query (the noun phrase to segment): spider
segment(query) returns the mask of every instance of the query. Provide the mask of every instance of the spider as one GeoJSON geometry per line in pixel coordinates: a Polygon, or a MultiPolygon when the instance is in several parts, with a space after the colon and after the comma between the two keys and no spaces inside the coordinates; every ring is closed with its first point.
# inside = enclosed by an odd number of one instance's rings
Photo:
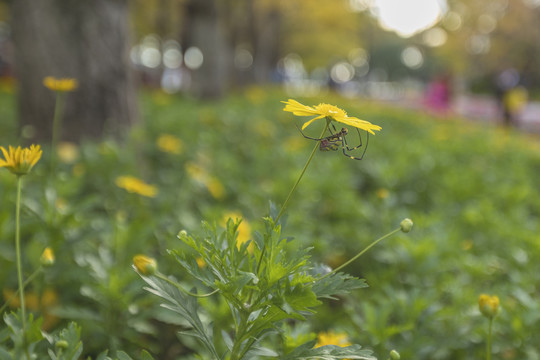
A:
{"type": "Polygon", "coordinates": [[[297,127],[298,129],[305,138],[321,142],[320,143],[319,148],[320,151],[337,151],[341,145],[343,154],[351,159],[358,160],[362,160],[366,152],[369,139],[369,133],[367,133],[366,141],[366,145],[360,157],[356,157],[346,153],[352,151],[362,147],[362,140],[361,135],[359,129],[356,128],[360,142],[357,146],[353,147],[349,147],[346,137],[350,131],[344,127],[338,132],[334,125],[332,123],[330,129],[329,127],[330,135],[325,137],[320,138],[316,138],[310,137],[306,135],[297,127]]]}

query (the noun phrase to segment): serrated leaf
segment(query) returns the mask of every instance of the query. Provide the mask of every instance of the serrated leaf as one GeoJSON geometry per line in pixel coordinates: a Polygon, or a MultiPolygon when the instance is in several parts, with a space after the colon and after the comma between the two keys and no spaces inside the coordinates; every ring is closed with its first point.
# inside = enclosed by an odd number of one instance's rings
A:
{"type": "MultiPolygon", "coordinates": [[[[146,290],[162,298],[168,302],[162,305],[162,306],[180,315],[186,319],[192,327],[191,331],[185,332],[189,335],[197,337],[216,358],[220,358],[214,346],[213,341],[212,330],[205,327],[200,319],[198,315],[198,304],[196,298],[186,295],[177,288],[168,282],[153,276],[148,277],[141,275],[141,277],[151,288],[144,287],[146,290]]],[[[197,291],[193,288],[192,292],[197,291]]]]}
{"type": "Polygon", "coordinates": [[[312,289],[318,298],[323,298],[336,299],[334,295],[342,295],[347,294],[353,290],[368,287],[364,279],[360,279],[344,273],[336,273],[318,280],[313,284],[312,289]]]}

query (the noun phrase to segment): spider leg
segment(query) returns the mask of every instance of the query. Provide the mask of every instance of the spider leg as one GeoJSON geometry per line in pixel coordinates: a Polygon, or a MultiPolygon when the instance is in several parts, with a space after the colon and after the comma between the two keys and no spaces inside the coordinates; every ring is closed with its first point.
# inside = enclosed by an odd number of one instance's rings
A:
{"type": "MultiPolygon", "coordinates": [[[[346,137],[344,137],[344,143],[348,151],[356,150],[357,149],[361,147],[362,147],[362,139],[360,131],[358,128],[355,128],[358,134],[359,139],[360,143],[357,146],[350,148],[347,142],[346,137]]],[[[368,135],[369,137],[369,134],[368,135]]]]}
{"type": "Polygon", "coordinates": [[[304,134],[300,128],[296,125],[296,127],[300,133],[301,133],[303,137],[309,139],[317,141],[320,141],[326,139],[325,137],[321,138],[316,138],[310,137],[304,134]]]}
{"type": "Polygon", "coordinates": [[[349,151],[359,148],[362,144],[352,149],[348,147],[346,141],[345,137],[342,138],[342,146],[343,154],[351,159],[358,160],[362,160],[366,152],[368,146],[369,138],[369,133],[367,133],[366,141],[366,145],[360,157],[356,157],[351,155],[346,152],[346,148],[348,152],[349,151]]]}

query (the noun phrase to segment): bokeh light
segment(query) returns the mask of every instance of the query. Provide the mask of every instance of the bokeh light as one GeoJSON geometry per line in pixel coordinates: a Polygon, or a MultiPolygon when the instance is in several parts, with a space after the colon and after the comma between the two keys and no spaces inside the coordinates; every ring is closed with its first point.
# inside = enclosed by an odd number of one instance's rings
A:
{"type": "Polygon", "coordinates": [[[202,66],[204,59],[204,57],[202,51],[197,47],[191,47],[186,50],[184,57],[184,62],[186,66],[187,67],[192,70],[196,70],[202,66]]]}
{"type": "Polygon", "coordinates": [[[401,55],[401,59],[404,65],[412,69],[418,69],[423,66],[424,58],[421,51],[417,47],[413,46],[409,46],[402,51],[401,55]]]}

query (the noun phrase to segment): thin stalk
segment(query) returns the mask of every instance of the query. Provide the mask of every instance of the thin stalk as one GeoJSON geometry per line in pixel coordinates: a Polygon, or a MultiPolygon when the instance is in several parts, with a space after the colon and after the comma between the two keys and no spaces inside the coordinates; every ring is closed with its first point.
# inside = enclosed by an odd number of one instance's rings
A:
{"type": "Polygon", "coordinates": [[[161,273],[157,273],[153,275],[169,283],[185,294],[191,296],[199,298],[202,298],[210,296],[220,291],[218,289],[206,294],[196,294],[188,291],[175,282],[171,280],[162,274],[161,273]]]}
{"type": "MultiPolygon", "coordinates": [[[[311,162],[316,152],[319,147],[320,141],[317,141],[297,180],[290,191],[276,218],[274,221],[274,227],[277,226],[279,220],[283,214],[292,196],[299,184],[311,162]]],[[[258,273],[262,262],[263,257],[266,251],[266,244],[264,244],[259,260],[257,264],[257,269],[256,273],[258,273]]],[[[319,138],[323,137],[327,130],[329,125],[329,121],[327,120],[326,124],[319,138]]]]}
{"type": "Polygon", "coordinates": [[[339,271],[340,270],[353,262],[361,256],[371,248],[381,241],[395,234],[396,233],[401,231],[401,227],[399,227],[374,241],[356,255],[346,262],[330,272],[318,279],[319,280],[321,280],[339,271]]]}
{"type": "Polygon", "coordinates": [[[64,101],[64,95],[62,92],[56,91],[56,97],[55,108],[52,127],[51,149],[50,166],[51,174],[54,173],[56,158],[56,150],[59,134],[61,123],[61,114],[63,109],[64,101]]]}
{"type": "Polygon", "coordinates": [[[22,326],[23,334],[25,334],[26,326],[26,312],[24,298],[24,286],[22,274],[22,261],[21,257],[20,234],[20,210],[21,196],[22,180],[22,176],[18,176],[17,179],[16,211],[16,234],[15,232],[16,258],[17,268],[18,284],[22,317],[22,326]]]}
{"type": "Polygon", "coordinates": [[[486,358],[487,360],[491,360],[491,351],[492,345],[491,347],[492,333],[492,329],[493,317],[490,317],[489,320],[488,333],[488,337],[486,347],[486,358]]]}
{"type": "MultiPolygon", "coordinates": [[[[27,287],[37,275],[41,272],[42,268],[43,267],[39,267],[36,271],[25,280],[23,285],[23,289],[27,287]]],[[[0,308],[0,314],[2,314],[5,309],[18,294],[19,296],[19,289],[17,289],[6,301],[4,305],[0,308]]]]}
{"type": "MultiPolygon", "coordinates": [[[[283,213],[287,206],[292,196],[300,182],[303,176],[311,162],[316,152],[319,147],[320,141],[317,141],[310,155],[299,176],[296,182],[290,191],[274,222],[276,226],[278,222],[283,213]]],[[[329,125],[328,120],[319,138],[323,137],[327,130],[329,125]]]]}

